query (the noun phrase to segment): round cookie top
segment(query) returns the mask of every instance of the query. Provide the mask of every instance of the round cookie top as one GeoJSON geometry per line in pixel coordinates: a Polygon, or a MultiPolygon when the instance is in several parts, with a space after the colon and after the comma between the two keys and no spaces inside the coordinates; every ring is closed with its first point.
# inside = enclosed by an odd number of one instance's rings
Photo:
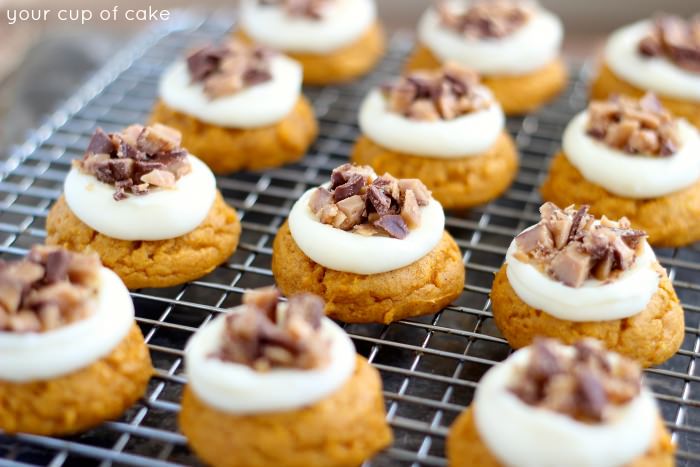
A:
{"type": "Polygon", "coordinates": [[[603,350],[599,342],[592,340],[581,341],[573,346],[566,346],[556,341],[540,339],[531,346],[520,350],[488,371],[481,380],[476,392],[473,407],[477,430],[492,454],[505,464],[518,467],[568,465],[571,459],[576,459],[576,465],[602,467],[625,465],[644,454],[651,447],[658,417],[658,409],[651,393],[642,386],[640,369],[637,364],[617,354],[603,350]]]}
{"type": "Polygon", "coordinates": [[[444,213],[440,204],[432,196],[423,183],[417,179],[397,179],[389,174],[378,176],[371,167],[345,164],[333,169],[330,183],[308,190],[294,205],[289,216],[289,226],[293,239],[304,253],[314,261],[330,269],[359,274],[372,274],[394,270],[417,261],[431,251],[442,238],[444,230],[444,213]]]}
{"type": "Polygon", "coordinates": [[[16,261],[0,262],[0,355],[0,381],[22,382],[49,379],[70,373],[91,364],[113,350],[126,335],[133,325],[134,311],[130,296],[118,276],[102,266],[97,255],[70,252],[58,246],[33,246],[25,258],[16,261]]]}
{"type": "Polygon", "coordinates": [[[355,364],[354,346],[344,331],[323,315],[325,304],[321,298],[312,294],[301,294],[290,297],[287,302],[281,302],[279,292],[273,287],[244,292],[242,305],[216,318],[197,332],[187,344],[185,356],[189,381],[194,392],[206,403],[225,412],[236,413],[261,413],[295,409],[321,400],[340,388],[353,373],[355,364]]]}
{"type": "Polygon", "coordinates": [[[504,0],[493,1],[477,0],[444,0],[426,11],[419,22],[418,31],[420,42],[443,62],[453,60],[470,67],[485,75],[518,75],[532,72],[548,64],[558,56],[563,34],[561,22],[556,16],[545,10],[535,2],[504,0]]]}

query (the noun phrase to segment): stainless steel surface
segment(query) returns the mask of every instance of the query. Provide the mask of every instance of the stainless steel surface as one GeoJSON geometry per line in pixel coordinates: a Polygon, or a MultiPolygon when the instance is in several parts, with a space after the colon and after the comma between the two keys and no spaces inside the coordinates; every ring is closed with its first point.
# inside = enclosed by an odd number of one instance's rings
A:
{"type": "MultiPolygon", "coordinates": [[[[189,336],[201,325],[226,308],[238,304],[245,288],[274,283],[270,270],[271,243],[293,202],[309,187],[325,181],[331,169],[345,161],[358,132],[355,115],[361,98],[370,88],[397,72],[411,43],[405,36],[395,35],[387,58],[370,77],[348,86],[305,89],[320,118],[321,135],[302,163],[260,173],[245,173],[217,179],[224,196],[240,213],[244,227],[239,249],[226,263],[204,278],[179,287],[133,292],[138,322],[146,336],[157,372],[144,399],[117,421],[107,423],[83,435],[62,439],[25,435],[0,437],[0,466],[31,465],[69,466],[98,465],[199,465],[177,430],[176,417],[183,382],[182,349],[189,336]]],[[[558,150],[561,133],[570,117],[586,104],[585,85],[577,73],[565,94],[556,102],[534,115],[508,120],[508,129],[516,139],[523,158],[515,185],[501,198],[475,210],[448,214],[447,227],[459,243],[467,270],[467,283],[459,300],[436,315],[388,325],[346,325],[358,349],[382,373],[388,414],[396,439],[393,446],[366,465],[444,465],[444,439],[451,421],[468,405],[481,374],[512,352],[493,324],[488,295],[493,277],[514,234],[537,220],[538,189],[551,156],[558,150]]],[[[45,216],[52,202],[60,195],[63,180],[72,159],[81,155],[96,125],[111,131],[146,118],[154,99],[160,71],[188,46],[225,34],[232,21],[229,17],[204,18],[186,14],[166,26],[149,31],[121,53],[32,135],[0,169],[0,251],[6,258],[23,254],[30,245],[43,241],[45,216]]],[[[700,309],[700,251],[694,248],[656,250],[663,264],[667,267],[686,310],[687,327],[683,349],[669,362],[645,373],[659,400],[665,420],[679,446],[678,465],[700,465],[700,374],[696,368],[700,350],[699,325],[700,309]]]]}

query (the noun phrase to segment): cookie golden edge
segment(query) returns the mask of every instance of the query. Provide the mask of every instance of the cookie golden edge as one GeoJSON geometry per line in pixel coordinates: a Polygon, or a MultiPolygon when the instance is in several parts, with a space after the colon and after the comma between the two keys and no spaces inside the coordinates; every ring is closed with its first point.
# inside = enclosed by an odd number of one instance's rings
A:
{"type": "MultiPolygon", "coordinates": [[[[606,63],[599,63],[597,73],[590,84],[590,100],[597,100],[604,99],[613,94],[627,95],[638,98],[642,97],[647,91],[636,86],[626,81],[615,74],[606,63]]],[[[656,93],[663,106],[678,117],[684,118],[696,127],[700,128],[700,102],[680,99],[656,93]]]]}
{"type": "Polygon", "coordinates": [[[194,230],[182,236],[171,239],[154,241],[130,241],[111,238],[96,231],[85,224],[71,211],[63,196],[59,198],[51,209],[46,220],[47,244],[61,246],[69,250],[79,252],[97,252],[104,266],[115,272],[129,289],[173,286],[197,279],[207,274],[227,260],[236,249],[240,238],[241,226],[235,210],[227,205],[218,191],[216,198],[206,219],[194,230]]]}
{"type": "Polygon", "coordinates": [[[519,156],[512,138],[504,130],[491,148],[483,154],[458,158],[439,158],[403,153],[388,149],[376,143],[366,136],[360,136],[356,142],[351,154],[351,162],[362,165],[369,165],[378,173],[390,173],[397,178],[419,178],[431,190],[433,197],[439,201],[445,209],[462,209],[482,204],[498,197],[509,188],[518,173],[519,156]]]}
{"type": "MultiPolygon", "coordinates": [[[[558,96],[566,87],[568,80],[568,70],[562,58],[557,58],[542,67],[530,73],[518,75],[482,75],[481,82],[490,89],[507,115],[522,115],[533,111],[546,104],[558,96]]],[[[419,43],[408,58],[405,64],[405,70],[432,69],[439,68],[442,62],[424,45],[419,43]]]]}
{"type": "Polygon", "coordinates": [[[288,115],[278,122],[269,126],[248,129],[226,128],[204,122],[195,117],[171,108],[163,100],[158,100],[155,104],[149,120],[150,124],[159,123],[175,128],[182,133],[182,145],[208,165],[215,173],[222,174],[245,170],[259,170],[277,167],[298,161],[303,157],[318,135],[318,123],[312,106],[306,97],[301,95],[288,115]]]}
{"type": "MultiPolygon", "coordinates": [[[[470,466],[491,467],[504,467],[484,443],[479,434],[475,424],[472,407],[470,406],[460,414],[450,428],[446,442],[446,451],[448,463],[451,467],[466,467],[470,466]]],[[[663,424],[663,420],[659,417],[657,424],[656,437],[646,453],[627,465],[626,467],[671,467],[675,465],[674,460],[675,447],[667,430],[663,424]]]]}
{"type": "Polygon", "coordinates": [[[23,383],[0,381],[0,430],[7,434],[26,433],[49,436],[61,436],[79,433],[99,425],[105,421],[118,418],[144,395],[153,370],[149,352],[139,327],[134,324],[128,334],[111,353],[82,369],[57,378],[23,383]]]}
{"type": "Polygon", "coordinates": [[[625,198],[612,194],[600,186],[585,179],[579,170],[571,164],[564,152],[560,152],[553,159],[546,179],[540,188],[541,197],[562,207],[572,204],[588,205],[592,214],[616,219],[627,216],[634,228],[644,230],[648,235],[649,244],[661,247],[677,247],[687,245],[700,240],[700,180],[686,188],[662,197],[647,199],[637,199],[625,198]]]}
{"type": "Polygon", "coordinates": [[[391,444],[393,440],[393,434],[385,419],[385,412],[381,380],[378,372],[363,358],[357,355],[355,372],[339,390],[313,405],[290,411],[242,415],[226,413],[211,407],[199,399],[189,386],[185,387],[179,419],[179,426],[194,452],[209,465],[220,467],[246,467],[275,465],[291,467],[320,466],[356,466],[391,444]]]}
{"type": "Polygon", "coordinates": [[[434,314],[459,297],[464,287],[465,271],[460,250],[452,237],[446,231],[436,247],[421,259],[405,267],[384,273],[364,275],[332,270],[314,262],[304,254],[293,239],[286,221],[279,230],[273,244],[272,271],[279,288],[287,297],[304,291],[320,295],[326,302],[326,314],[332,318],[349,323],[388,323],[410,317],[434,314]]]}

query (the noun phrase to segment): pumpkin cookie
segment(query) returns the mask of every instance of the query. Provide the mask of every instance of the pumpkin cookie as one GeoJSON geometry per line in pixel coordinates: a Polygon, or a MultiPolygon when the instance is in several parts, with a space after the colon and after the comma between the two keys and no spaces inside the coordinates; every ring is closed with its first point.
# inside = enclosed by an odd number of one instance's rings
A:
{"type": "Polygon", "coordinates": [[[144,394],[152,372],[150,357],[141,332],[134,322],[134,308],[127,290],[115,274],[101,265],[97,256],[74,253],[55,247],[35,246],[24,260],[1,263],[0,268],[0,298],[4,306],[0,310],[0,347],[4,356],[0,361],[0,431],[11,434],[19,432],[53,436],[63,436],[84,431],[110,419],[118,417],[144,394]]]}
{"type": "Polygon", "coordinates": [[[341,328],[323,316],[323,300],[311,294],[293,295],[286,304],[278,303],[278,294],[274,288],[245,292],[242,305],[215,319],[197,332],[186,346],[185,358],[188,381],[183,397],[179,424],[191,447],[206,463],[215,467],[259,466],[357,466],[391,443],[393,434],[386,422],[380,376],[365,359],[355,354],[353,344],[341,328]]]}
{"type": "Polygon", "coordinates": [[[95,133],[83,160],[75,162],[66,179],[63,196],[52,207],[46,220],[47,244],[60,245],[75,251],[93,251],[99,254],[104,264],[118,274],[129,288],[168,287],[201,277],[226,260],[236,248],[240,233],[240,223],[234,210],[227,205],[217,190],[214,176],[204,164],[179,146],[179,133],[160,124],[149,128],[134,125],[122,132],[108,135],[100,130],[95,133]]]}
{"type": "Polygon", "coordinates": [[[279,231],[273,243],[272,271],[281,290],[287,295],[305,291],[323,296],[326,301],[326,314],[346,322],[374,322],[387,323],[408,317],[435,313],[457,298],[463,289],[465,273],[460,250],[450,235],[444,231],[444,214],[441,206],[418,179],[396,179],[388,174],[379,177],[369,168],[346,164],[334,170],[331,183],[307,191],[293,206],[288,220],[279,231]]]}
{"type": "Polygon", "coordinates": [[[616,218],[627,217],[634,227],[646,231],[651,245],[670,246],[681,246],[700,240],[700,164],[696,161],[700,150],[700,135],[695,127],[684,120],[673,117],[651,93],[638,100],[626,97],[613,97],[606,101],[593,101],[587,109],[572,120],[564,133],[562,151],[555,157],[546,180],[541,188],[542,198],[562,206],[573,204],[589,205],[592,213],[616,218]]]}
{"type": "Polygon", "coordinates": [[[183,143],[191,152],[197,154],[215,173],[226,173],[242,170],[257,170],[279,166],[300,160],[317,136],[318,128],[312,105],[301,93],[302,69],[297,62],[266,49],[249,45],[237,40],[229,40],[219,45],[208,45],[191,52],[186,59],[178,61],[165,71],[160,81],[159,96],[150,118],[152,123],[161,123],[175,128],[182,133],[183,143]]]}
{"type": "Polygon", "coordinates": [[[700,129],[700,38],[700,18],[688,20],[673,16],[659,16],[652,20],[644,20],[624,27],[613,33],[606,43],[602,60],[597,73],[591,84],[591,97],[595,99],[603,99],[615,94],[640,97],[649,91],[656,93],[664,106],[676,115],[686,119],[700,129]]]}
{"type": "Polygon", "coordinates": [[[483,467],[525,467],[549,465],[568,465],[573,458],[580,467],[670,467],[674,466],[674,446],[651,393],[642,383],[640,370],[633,362],[613,353],[602,351],[595,341],[581,341],[570,348],[549,340],[538,340],[533,346],[520,350],[487,372],[480,382],[472,405],[460,415],[450,429],[446,445],[449,464],[454,467],[478,466],[483,467]]]}
{"type": "Polygon", "coordinates": [[[420,178],[431,191],[434,197],[446,208],[465,208],[484,203],[498,196],[508,188],[516,175],[518,166],[518,154],[512,139],[506,132],[503,112],[489,90],[480,84],[478,74],[455,63],[449,63],[435,71],[417,71],[409,73],[382,88],[371,91],[361,106],[359,122],[362,133],[351,154],[351,160],[358,164],[370,165],[379,173],[389,172],[398,177],[420,178]]]}
{"type": "Polygon", "coordinates": [[[567,67],[559,57],[563,29],[560,21],[556,16],[537,5],[507,0],[496,1],[476,1],[450,0],[440,2],[426,11],[420,21],[418,28],[418,45],[405,66],[410,70],[437,68],[445,62],[454,61],[474,69],[481,74],[484,85],[490,88],[495,97],[508,115],[523,114],[532,111],[554,98],[567,85],[567,67]]]}
{"type": "Polygon", "coordinates": [[[577,210],[572,207],[561,210],[549,202],[541,207],[542,220],[517,236],[509,248],[505,264],[496,275],[491,294],[494,321],[512,347],[518,348],[528,345],[538,336],[554,337],[570,344],[586,337],[598,338],[608,348],[635,360],[645,367],[659,364],[671,358],[679,348],[684,336],[684,320],[683,311],[672,285],[645,239],[644,232],[632,229],[626,219],[614,222],[604,217],[599,221],[589,214],[586,207],[577,210]]]}

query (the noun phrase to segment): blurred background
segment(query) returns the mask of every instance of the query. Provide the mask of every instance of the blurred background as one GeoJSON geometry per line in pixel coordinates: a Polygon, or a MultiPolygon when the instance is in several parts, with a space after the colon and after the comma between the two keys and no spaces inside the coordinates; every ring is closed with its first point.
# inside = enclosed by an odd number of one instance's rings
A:
{"type": "MultiPolygon", "coordinates": [[[[50,112],[74,91],[92,72],[109,58],[111,54],[149,23],[145,21],[103,21],[96,17],[99,10],[118,6],[122,12],[128,9],[166,10],[175,15],[178,8],[215,9],[234,9],[237,1],[231,0],[0,0],[0,126],[0,156],[6,154],[10,146],[23,140],[28,130],[36,126],[46,114],[50,112]],[[56,20],[57,9],[89,10],[95,13],[93,18],[84,24],[75,21],[63,22],[56,20]],[[12,22],[13,12],[30,9],[35,15],[45,9],[52,9],[45,19],[12,22]]],[[[540,0],[541,4],[562,17],[566,30],[565,53],[571,62],[580,62],[595,55],[606,34],[617,27],[660,11],[689,16],[700,12],[700,0],[540,0]]],[[[431,4],[432,0],[377,0],[382,19],[390,31],[401,29],[409,30],[414,27],[422,11],[431,4]]]]}

